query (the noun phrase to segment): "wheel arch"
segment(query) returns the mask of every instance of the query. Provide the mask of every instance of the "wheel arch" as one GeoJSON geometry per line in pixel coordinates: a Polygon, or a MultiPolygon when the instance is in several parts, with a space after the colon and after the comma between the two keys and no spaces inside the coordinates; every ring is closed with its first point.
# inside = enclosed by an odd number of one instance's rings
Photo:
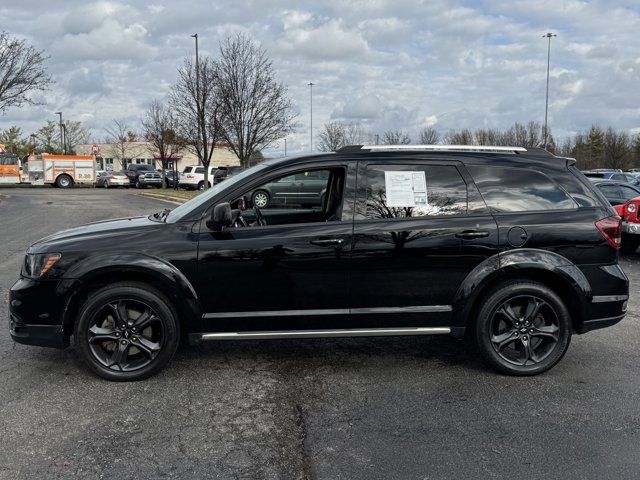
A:
{"type": "Polygon", "coordinates": [[[559,295],[566,304],[570,312],[573,329],[580,332],[587,305],[591,301],[592,295],[590,284],[582,272],[573,264],[565,258],[555,253],[541,250],[523,249],[499,254],[486,260],[476,267],[465,279],[456,293],[453,306],[452,332],[460,337],[468,326],[473,326],[473,320],[488,292],[499,284],[506,281],[519,279],[536,281],[548,287],[559,295]]]}
{"type": "Polygon", "coordinates": [[[135,260],[119,254],[117,259],[107,256],[103,256],[90,262],[80,262],[84,265],[91,264],[81,269],[73,269],[69,271],[67,276],[81,280],[73,291],[69,293],[63,315],[63,326],[66,342],[72,334],[78,311],[90,293],[104,286],[119,282],[138,282],[152,286],[166,296],[177,315],[183,335],[200,330],[202,311],[196,291],[188,280],[181,272],[171,265],[157,258],[140,255],[135,260]]]}

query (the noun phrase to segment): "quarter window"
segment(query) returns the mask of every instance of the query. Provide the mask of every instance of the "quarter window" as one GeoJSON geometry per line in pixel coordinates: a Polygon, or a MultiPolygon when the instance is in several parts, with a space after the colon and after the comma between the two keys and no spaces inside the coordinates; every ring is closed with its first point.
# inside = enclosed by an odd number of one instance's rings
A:
{"type": "Polygon", "coordinates": [[[540,172],[531,169],[502,167],[487,165],[468,165],[467,167],[473,178],[485,201],[492,212],[516,212],[550,210],[572,209],[577,208],[576,202],[558,185],[548,177],[540,172]]]}
{"type": "Polygon", "coordinates": [[[367,182],[366,205],[365,217],[370,219],[393,218],[408,218],[430,216],[463,215],[467,213],[467,188],[466,184],[455,166],[435,165],[368,165],[366,172],[367,182]]]}

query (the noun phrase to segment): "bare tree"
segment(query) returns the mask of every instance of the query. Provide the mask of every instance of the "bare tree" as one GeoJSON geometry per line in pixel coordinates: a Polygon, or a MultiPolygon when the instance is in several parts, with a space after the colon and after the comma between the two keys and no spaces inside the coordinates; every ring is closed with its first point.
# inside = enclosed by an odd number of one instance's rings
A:
{"type": "Polygon", "coordinates": [[[174,157],[184,148],[184,142],[177,133],[178,123],[171,108],[166,106],[157,100],[153,100],[146,111],[143,117],[142,122],[145,138],[154,148],[158,153],[161,164],[162,182],[163,189],[165,185],[165,171],[168,167],[168,163],[174,160],[174,157]]]}
{"type": "Polygon", "coordinates": [[[44,63],[47,58],[42,51],[36,50],[25,41],[10,37],[7,32],[1,31],[0,36],[0,113],[11,107],[19,107],[25,104],[33,104],[34,102],[29,95],[32,91],[45,91],[51,83],[51,77],[45,72],[44,63]]]}
{"type": "Polygon", "coordinates": [[[464,129],[459,132],[453,131],[448,132],[446,139],[446,144],[457,145],[473,145],[473,136],[472,132],[468,129],[464,129]]]}
{"type": "Polygon", "coordinates": [[[440,140],[440,135],[438,131],[433,127],[424,127],[420,132],[420,143],[424,145],[431,145],[438,144],[440,140]]]}
{"type": "Polygon", "coordinates": [[[107,145],[105,153],[110,157],[118,160],[124,169],[127,159],[131,159],[137,157],[144,150],[135,144],[139,141],[138,135],[131,129],[125,120],[114,119],[110,127],[105,128],[106,135],[105,142],[107,145]]]}
{"type": "Polygon", "coordinates": [[[75,153],[76,147],[79,145],[88,143],[90,139],[91,135],[89,131],[83,127],[81,121],[75,121],[67,120],[63,122],[65,146],[65,151],[68,153],[75,153]]]}
{"type": "Polygon", "coordinates": [[[194,153],[205,168],[204,181],[204,189],[208,188],[210,182],[208,178],[209,168],[216,144],[222,137],[222,130],[220,120],[220,106],[217,100],[217,73],[215,63],[208,57],[204,57],[199,60],[198,72],[195,63],[189,58],[185,58],[182,68],[178,70],[179,77],[170,94],[169,103],[175,112],[178,125],[178,133],[184,140],[188,149],[194,153]]]}
{"type": "Polygon", "coordinates": [[[220,58],[217,64],[217,95],[220,102],[220,114],[223,136],[239,159],[242,166],[247,166],[251,156],[255,150],[262,149],[293,131],[295,117],[290,100],[286,96],[287,90],[284,85],[276,81],[272,65],[265,50],[253,43],[250,38],[242,34],[238,34],[223,41],[220,48],[220,58]]]}
{"type": "Polygon", "coordinates": [[[345,134],[345,126],[338,122],[332,122],[325,124],[318,136],[318,140],[316,146],[318,150],[323,152],[336,151],[340,148],[346,145],[345,134]]]}
{"type": "Polygon", "coordinates": [[[366,143],[370,141],[371,135],[365,132],[361,124],[356,122],[351,122],[344,125],[344,135],[345,145],[358,145],[366,143]]]}
{"type": "Polygon", "coordinates": [[[405,145],[411,143],[411,139],[406,133],[401,130],[387,130],[383,135],[383,143],[389,145],[405,145]]]}

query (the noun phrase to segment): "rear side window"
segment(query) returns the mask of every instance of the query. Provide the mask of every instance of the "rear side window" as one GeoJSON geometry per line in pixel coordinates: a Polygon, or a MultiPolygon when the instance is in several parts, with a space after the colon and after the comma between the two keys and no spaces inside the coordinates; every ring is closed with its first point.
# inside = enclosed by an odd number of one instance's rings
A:
{"type": "Polygon", "coordinates": [[[541,172],[523,168],[514,168],[485,165],[468,165],[467,167],[473,178],[485,201],[492,212],[515,212],[573,209],[578,207],[575,201],[557,184],[541,172]]]}
{"type": "Polygon", "coordinates": [[[451,215],[463,215],[467,213],[467,186],[460,174],[455,166],[435,165],[369,165],[366,169],[367,186],[366,195],[366,218],[372,219],[393,218],[402,218],[451,215]]]}

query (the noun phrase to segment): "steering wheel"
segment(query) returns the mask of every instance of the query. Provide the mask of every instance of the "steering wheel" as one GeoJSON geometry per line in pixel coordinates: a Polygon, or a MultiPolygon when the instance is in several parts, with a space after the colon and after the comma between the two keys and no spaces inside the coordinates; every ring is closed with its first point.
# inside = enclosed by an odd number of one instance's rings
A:
{"type": "Polygon", "coordinates": [[[254,208],[253,208],[257,223],[258,226],[266,226],[267,224],[266,220],[258,207],[254,205],[254,208]]]}

